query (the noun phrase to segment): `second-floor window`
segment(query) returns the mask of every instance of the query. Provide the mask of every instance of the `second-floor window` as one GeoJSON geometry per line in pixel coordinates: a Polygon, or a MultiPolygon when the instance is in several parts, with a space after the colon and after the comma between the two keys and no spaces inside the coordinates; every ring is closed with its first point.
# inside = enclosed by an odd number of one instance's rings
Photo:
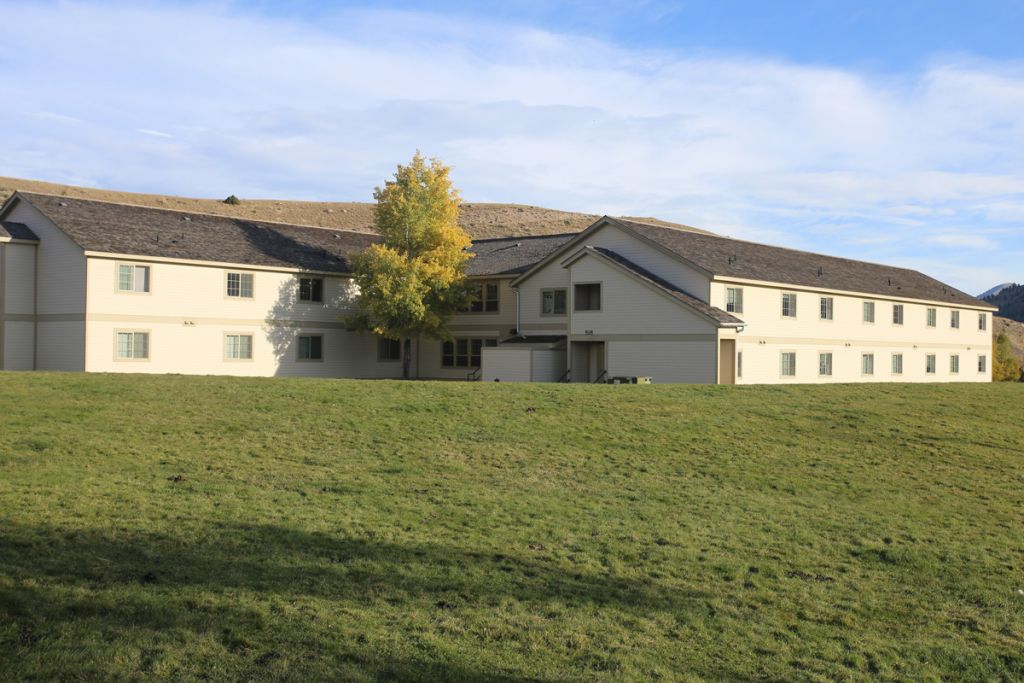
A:
{"type": "Polygon", "coordinates": [[[229,297],[242,298],[253,298],[253,273],[228,272],[226,280],[226,294],[229,297]]]}
{"type": "Polygon", "coordinates": [[[150,267],[131,264],[119,264],[118,269],[118,290],[125,292],[133,292],[146,293],[150,291],[150,267]]]}
{"type": "Polygon", "coordinates": [[[541,291],[541,313],[544,315],[564,315],[566,312],[566,289],[547,289],[541,291]]]}
{"type": "Polygon", "coordinates": [[[960,328],[960,311],[953,310],[955,311],[951,311],[950,324],[951,328],[956,329],[960,328]]]}
{"type": "Polygon", "coordinates": [[[865,301],[863,304],[863,321],[867,323],[875,323],[875,302],[865,301]]]}
{"type": "Polygon", "coordinates": [[[596,311],[601,309],[601,287],[600,283],[589,283],[587,284],[576,284],[574,290],[574,311],[596,311]]]}
{"type": "Polygon", "coordinates": [[[935,308],[928,308],[926,312],[927,327],[936,327],[937,311],[935,308]]]}
{"type": "Polygon", "coordinates": [[[833,297],[820,297],[820,319],[825,320],[833,320],[833,315],[834,301],[833,297]]]}
{"type": "Polygon", "coordinates": [[[782,293],[782,316],[784,317],[795,318],[797,314],[797,297],[796,293],[787,293],[782,293]]]}
{"type": "Polygon", "coordinates": [[[978,327],[979,331],[987,331],[987,317],[985,313],[979,313],[978,323],[978,327]]]}
{"type": "Polygon", "coordinates": [[[499,308],[499,289],[497,283],[476,283],[473,295],[473,300],[463,312],[477,313],[486,312],[498,312],[499,308]]]}
{"type": "Polygon", "coordinates": [[[900,304],[893,304],[892,316],[893,324],[896,325],[903,325],[904,313],[904,306],[900,304]]]}
{"type": "Polygon", "coordinates": [[[299,279],[299,297],[300,301],[309,302],[323,302],[323,286],[324,282],[322,278],[306,278],[304,277],[299,279]]]}
{"type": "Polygon", "coordinates": [[[727,312],[734,313],[743,313],[743,288],[727,288],[726,307],[727,312]]]}

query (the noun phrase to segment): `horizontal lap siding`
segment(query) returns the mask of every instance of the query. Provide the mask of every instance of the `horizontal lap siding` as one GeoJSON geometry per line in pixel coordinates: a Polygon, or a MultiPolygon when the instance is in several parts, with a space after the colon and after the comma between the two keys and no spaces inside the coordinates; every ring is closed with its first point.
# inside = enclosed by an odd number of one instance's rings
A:
{"type": "Polygon", "coordinates": [[[531,381],[531,351],[528,347],[521,349],[485,349],[483,353],[483,364],[482,381],[524,382],[531,381]]]}
{"type": "Polygon", "coordinates": [[[608,343],[608,376],[650,376],[655,383],[716,383],[715,342],[612,341],[608,343]]]}

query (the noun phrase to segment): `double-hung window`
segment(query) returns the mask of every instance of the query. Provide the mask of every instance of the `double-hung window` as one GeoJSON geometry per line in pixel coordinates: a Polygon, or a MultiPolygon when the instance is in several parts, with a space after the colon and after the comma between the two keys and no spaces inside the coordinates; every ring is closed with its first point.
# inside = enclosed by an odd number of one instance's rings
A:
{"type": "Polygon", "coordinates": [[[927,354],[926,357],[926,374],[936,374],[936,354],[927,354]]]}
{"type": "Polygon", "coordinates": [[[979,313],[978,322],[978,327],[979,331],[987,331],[987,317],[985,313],[979,313]]]}
{"type": "Polygon", "coordinates": [[[253,298],[253,273],[228,272],[226,279],[226,296],[236,298],[253,298]]]}
{"type": "Polygon", "coordinates": [[[743,313],[743,288],[726,288],[726,311],[732,313],[743,313]]]}
{"type": "Polygon", "coordinates": [[[958,329],[960,326],[960,311],[956,310],[952,310],[950,317],[950,325],[952,329],[958,329]]]}
{"type": "Polygon", "coordinates": [[[125,292],[147,293],[150,292],[150,267],[146,266],[130,264],[119,264],[118,269],[118,291],[125,292]]]}
{"type": "Polygon", "coordinates": [[[819,355],[819,376],[832,376],[833,356],[831,352],[821,352],[819,355]]]}
{"type": "Polygon", "coordinates": [[[863,304],[863,322],[868,323],[875,323],[875,303],[871,301],[865,301],[863,304]]]}
{"type": "Polygon", "coordinates": [[[820,297],[820,319],[825,320],[833,320],[834,298],[832,297],[820,297]]]}
{"type": "Polygon", "coordinates": [[[891,373],[894,375],[902,375],[903,371],[903,355],[899,353],[893,353],[891,360],[891,373]]]}
{"type": "Polygon", "coordinates": [[[227,334],[225,337],[225,358],[228,360],[252,360],[253,356],[253,335],[245,334],[227,334]]]}
{"type": "Polygon", "coordinates": [[[862,354],[862,374],[868,376],[874,374],[874,354],[865,353],[867,354],[862,354]]]}
{"type": "Polygon", "coordinates": [[[499,289],[497,283],[476,283],[472,300],[467,308],[464,312],[476,313],[489,312],[498,312],[499,308],[499,289]]]}
{"type": "Polygon", "coordinates": [[[323,361],[323,335],[299,335],[297,339],[297,359],[300,361],[323,361]]]}
{"type": "Polygon", "coordinates": [[[304,277],[299,279],[299,297],[300,301],[314,303],[319,303],[323,301],[323,288],[324,280],[321,278],[310,278],[304,277]]]}
{"type": "Polygon", "coordinates": [[[960,365],[959,360],[959,355],[953,353],[950,357],[950,374],[958,374],[960,365]]]}
{"type": "Polygon", "coordinates": [[[566,315],[566,309],[567,289],[546,289],[541,291],[541,311],[542,315],[566,315]]]}
{"type": "Polygon", "coordinates": [[[797,294],[795,293],[786,292],[782,294],[782,317],[795,318],[797,315],[797,294]]]}
{"type": "Polygon", "coordinates": [[[986,355],[978,355],[978,372],[983,373],[987,372],[987,359],[986,355]]]}
{"type": "Polygon", "coordinates": [[[796,352],[781,352],[781,375],[784,377],[792,377],[796,375],[796,352]]]}
{"type": "Polygon", "coordinates": [[[125,331],[116,333],[116,360],[149,360],[149,332],[125,331]]]}
{"type": "Polygon", "coordinates": [[[926,321],[927,326],[932,328],[936,327],[937,314],[937,309],[933,308],[928,308],[926,312],[926,321]]]}
{"type": "Polygon", "coordinates": [[[901,304],[894,304],[892,311],[892,320],[894,325],[903,325],[904,315],[904,306],[901,304]]]}

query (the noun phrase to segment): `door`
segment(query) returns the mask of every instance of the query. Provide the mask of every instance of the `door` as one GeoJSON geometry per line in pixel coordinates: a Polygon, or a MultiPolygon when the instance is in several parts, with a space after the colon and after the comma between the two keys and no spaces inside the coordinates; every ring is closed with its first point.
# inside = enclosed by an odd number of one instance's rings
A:
{"type": "Polygon", "coordinates": [[[729,339],[720,340],[719,357],[719,369],[718,384],[736,384],[735,370],[736,358],[735,340],[729,339]]]}

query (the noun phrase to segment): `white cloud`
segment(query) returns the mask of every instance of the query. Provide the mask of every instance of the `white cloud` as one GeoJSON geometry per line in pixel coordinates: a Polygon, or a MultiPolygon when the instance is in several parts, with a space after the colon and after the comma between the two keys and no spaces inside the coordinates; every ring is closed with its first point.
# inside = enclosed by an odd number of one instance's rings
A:
{"type": "Polygon", "coordinates": [[[195,194],[368,199],[371,190],[418,147],[451,163],[466,197],[475,201],[511,201],[602,213],[659,216],[741,237],[890,262],[927,259],[939,277],[964,277],[961,287],[988,288],[973,279],[1024,280],[1016,256],[1024,230],[1024,64],[945,60],[916,73],[884,76],[749,57],[698,57],[666,51],[628,50],[584,36],[559,35],[532,27],[464,20],[423,13],[339,11],[314,25],[252,13],[235,4],[170,6],[70,2],[8,4],[0,28],[0,86],[19,107],[0,110],[0,121],[9,134],[0,172],[66,181],[87,178],[110,187],[195,194]],[[993,250],[982,272],[957,268],[964,248],[993,250]],[[972,233],[949,226],[997,227],[1005,232],[972,233]]]}

